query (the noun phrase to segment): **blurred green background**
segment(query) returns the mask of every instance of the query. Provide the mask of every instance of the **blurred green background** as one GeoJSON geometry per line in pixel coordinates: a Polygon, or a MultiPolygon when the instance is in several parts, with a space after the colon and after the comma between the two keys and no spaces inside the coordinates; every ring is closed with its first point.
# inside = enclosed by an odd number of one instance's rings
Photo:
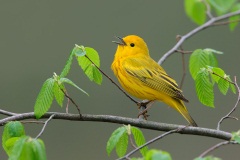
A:
{"type": "MultiPolygon", "coordinates": [[[[116,80],[110,68],[117,46],[111,42],[115,35],[124,36],[131,34],[136,34],[144,38],[148,45],[152,58],[158,61],[163,54],[176,44],[176,35],[183,35],[197,26],[185,15],[183,1],[158,1],[130,0],[112,1],[108,0],[94,1],[80,1],[74,0],[68,1],[50,0],[0,0],[0,17],[1,21],[0,30],[0,71],[1,75],[0,84],[0,108],[6,110],[14,112],[32,112],[34,103],[43,82],[55,72],[59,74],[64,66],[71,50],[76,44],[92,47],[98,51],[101,59],[101,69],[116,80]]],[[[45,142],[48,160],[61,159],[116,159],[114,151],[109,158],[105,150],[107,141],[112,132],[121,125],[116,124],[93,122],[75,122],[59,120],[52,120],[41,137],[45,142]]],[[[102,85],[100,86],[89,81],[75,61],[68,77],[91,95],[88,97],[71,86],[67,86],[68,92],[80,106],[83,114],[101,114],[122,116],[136,118],[138,111],[136,105],[122,94],[109,80],[104,77],[102,85]]],[[[228,26],[220,26],[207,29],[192,37],[183,44],[184,50],[193,50],[199,48],[211,48],[222,51],[225,55],[218,55],[219,66],[232,76],[237,76],[240,80],[239,64],[240,56],[240,31],[239,26],[234,32],[230,32],[228,26]]],[[[193,82],[188,71],[183,88],[184,94],[190,101],[186,106],[194,119],[200,127],[216,128],[218,120],[234,106],[237,96],[230,92],[225,96],[221,95],[218,89],[215,90],[215,109],[203,106],[197,99],[193,82]]],[[[174,134],[154,143],[148,147],[165,150],[171,153],[173,159],[181,160],[192,159],[221,140],[191,135],[174,134]]],[[[181,124],[187,124],[186,120],[177,112],[162,103],[156,103],[149,111],[151,121],[181,124]]],[[[163,65],[166,71],[180,83],[182,74],[182,65],[181,54],[176,53],[165,61],[163,65]]],[[[228,145],[216,150],[211,154],[226,159],[239,159],[239,146],[228,145]]],[[[239,129],[240,121],[225,120],[222,125],[222,130],[235,131],[239,129]]],[[[26,133],[34,138],[40,132],[42,125],[38,124],[26,124],[26,133]]],[[[162,132],[142,129],[147,141],[162,133],[162,132]]],[[[65,112],[65,108],[60,108],[54,101],[51,111],[65,112]]],[[[1,146],[0,153],[1,159],[8,159],[1,146]]],[[[70,113],[77,113],[75,107],[71,104],[70,113]]],[[[239,109],[233,114],[239,117],[239,109]]],[[[188,62],[188,54],[185,61],[188,62]]],[[[5,118],[1,114],[0,118],[5,118]]],[[[0,130],[2,134],[3,126],[0,130]]]]}

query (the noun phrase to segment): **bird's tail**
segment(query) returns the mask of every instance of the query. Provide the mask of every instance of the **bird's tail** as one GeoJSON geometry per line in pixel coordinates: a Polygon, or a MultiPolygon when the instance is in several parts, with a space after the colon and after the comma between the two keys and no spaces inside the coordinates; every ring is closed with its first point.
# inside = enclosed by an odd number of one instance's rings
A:
{"type": "Polygon", "coordinates": [[[171,106],[175,109],[180,113],[181,113],[184,118],[193,126],[197,127],[197,125],[195,121],[193,119],[188,112],[186,107],[183,102],[183,101],[177,99],[173,99],[175,100],[171,102],[174,102],[171,106]]]}

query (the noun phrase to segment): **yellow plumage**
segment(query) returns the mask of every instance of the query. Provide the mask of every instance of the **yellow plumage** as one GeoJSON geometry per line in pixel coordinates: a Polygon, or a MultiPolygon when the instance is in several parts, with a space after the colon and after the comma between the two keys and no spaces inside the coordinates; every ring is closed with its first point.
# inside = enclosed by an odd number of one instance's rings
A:
{"type": "Polygon", "coordinates": [[[114,73],[118,79],[123,88],[132,95],[140,99],[157,100],[161,101],[172,107],[182,114],[185,119],[193,126],[198,126],[189,114],[183,102],[183,101],[188,102],[188,100],[182,95],[182,91],[179,89],[177,84],[174,79],[168,76],[164,69],[149,56],[148,48],[146,44],[143,39],[135,35],[130,35],[123,38],[118,37],[121,42],[114,42],[118,44],[118,46],[114,60],[111,67],[114,73]]]}

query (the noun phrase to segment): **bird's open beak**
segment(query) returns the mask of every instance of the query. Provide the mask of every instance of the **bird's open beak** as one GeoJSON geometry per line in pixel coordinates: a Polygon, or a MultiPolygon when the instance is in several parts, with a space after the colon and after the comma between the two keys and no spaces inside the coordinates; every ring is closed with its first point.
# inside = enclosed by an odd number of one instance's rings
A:
{"type": "Polygon", "coordinates": [[[119,45],[124,45],[122,46],[126,45],[125,41],[123,40],[124,39],[118,36],[115,36],[116,38],[120,40],[120,42],[117,41],[113,41],[111,42],[115,43],[119,45]]]}

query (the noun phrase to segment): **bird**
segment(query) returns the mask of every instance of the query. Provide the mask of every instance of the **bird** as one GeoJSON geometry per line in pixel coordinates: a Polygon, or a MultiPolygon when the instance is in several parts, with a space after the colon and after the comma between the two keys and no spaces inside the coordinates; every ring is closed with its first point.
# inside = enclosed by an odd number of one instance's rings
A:
{"type": "Polygon", "coordinates": [[[144,40],[140,37],[136,35],[129,35],[123,38],[116,36],[119,41],[112,41],[118,45],[111,67],[114,73],[122,87],[131,95],[139,99],[153,101],[157,100],[164,103],[173,108],[177,111],[187,120],[190,125],[197,127],[196,123],[190,115],[184,103],[189,101],[183,95],[181,90],[178,86],[175,80],[169,76],[163,68],[155,61],[150,57],[149,52],[147,45],[144,40]]]}

